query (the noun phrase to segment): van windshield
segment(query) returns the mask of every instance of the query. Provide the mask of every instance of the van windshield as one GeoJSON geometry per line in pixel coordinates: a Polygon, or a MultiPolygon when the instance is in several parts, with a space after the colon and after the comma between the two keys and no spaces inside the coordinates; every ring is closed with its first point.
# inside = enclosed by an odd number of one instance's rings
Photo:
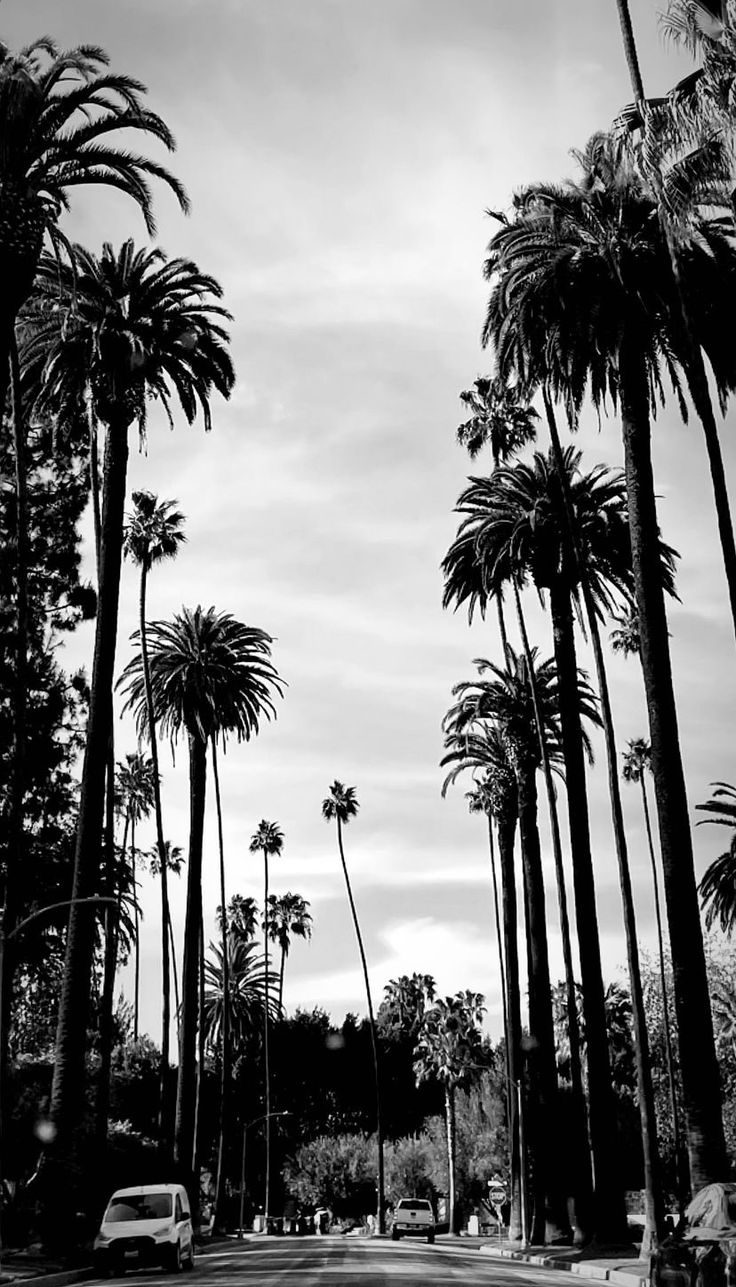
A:
{"type": "Polygon", "coordinates": [[[124,1197],[115,1197],[110,1204],[104,1219],[104,1223],[116,1223],[128,1221],[159,1219],[170,1217],[172,1212],[172,1197],[170,1193],[161,1192],[138,1195],[128,1195],[124,1197]]]}

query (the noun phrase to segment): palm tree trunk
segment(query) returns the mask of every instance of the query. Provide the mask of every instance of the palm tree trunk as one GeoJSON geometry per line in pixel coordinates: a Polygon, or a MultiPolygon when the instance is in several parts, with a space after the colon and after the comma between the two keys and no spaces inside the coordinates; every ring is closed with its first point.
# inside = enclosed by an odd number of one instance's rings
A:
{"type": "MultiPolygon", "coordinates": [[[[17,918],[16,873],[23,868],[25,843],[24,809],[28,680],[28,572],[29,544],[27,499],[26,430],[23,414],[16,338],[13,328],[10,333],[8,373],[11,391],[11,416],[15,473],[15,667],[12,700],[12,748],[6,818],[7,851],[0,903],[5,942],[0,1003],[2,1010],[0,1052],[0,1084],[7,1086],[8,1043],[16,958],[15,943],[10,936],[17,918]]],[[[5,1102],[0,1105],[0,1142],[4,1139],[5,1102]]]]}
{"type": "Polygon", "coordinates": [[[221,1071],[219,1112],[220,1116],[214,1211],[214,1225],[219,1228],[224,1191],[224,1161],[228,1122],[227,1112],[230,1076],[230,1036],[229,1029],[230,1007],[230,995],[227,912],[222,815],[216,740],[213,736],[211,744],[213,776],[215,793],[218,834],[220,886],[220,895],[222,911],[222,977],[223,999],[221,1034],[221,1071]]]}
{"type": "Polygon", "coordinates": [[[563,499],[570,543],[584,600],[596,669],[607,757],[608,785],[624,921],[634,1036],[634,1046],[641,1131],[645,1188],[645,1222],[640,1253],[644,1259],[651,1255],[664,1231],[664,1200],[662,1191],[650,1054],[641,975],[635,910],[619,780],[616,741],[605,662],[601,645],[598,617],[585,565],[581,555],[566,471],[551,400],[546,389],[544,399],[557,475],[563,499]]]}
{"type": "Polygon", "coordinates": [[[644,93],[632,23],[629,9],[628,0],[616,0],[621,28],[625,55],[632,85],[632,89],[637,103],[643,103],[644,93]]]}
{"type": "Polygon", "coordinates": [[[168,936],[171,954],[172,976],[173,981],[176,1016],[177,1040],[177,1048],[179,1051],[180,1045],[180,1003],[178,973],[176,955],[176,950],[171,915],[170,906],[167,909],[168,936]]]}
{"type": "Polygon", "coordinates": [[[501,923],[501,914],[499,888],[496,866],[492,813],[486,813],[488,827],[490,859],[492,882],[494,917],[502,998],[502,1007],[504,1032],[507,1048],[507,1065],[508,1063],[508,1006],[504,944],[501,923]]]}
{"type": "Polygon", "coordinates": [[[198,996],[197,1061],[195,1110],[194,1119],[192,1165],[193,1179],[192,1184],[195,1191],[199,1196],[200,1157],[202,1145],[201,1117],[204,1094],[206,1040],[205,1007],[205,952],[204,919],[203,911],[200,915],[199,933],[198,996]]]}
{"type": "Polygon", "coordinates": [[[264,1209],[265,1233],[269,1233],[269,1210],[271,1165],[271,1077],[269,1043],[269,855],[268,850],[264,845],[264,956],[266,965],[265,982],[264,1027],[264,1063],[266,1122],[266,1183],[264,1209]]]}
{"type": "MultiPolygon", "coordinates": [[[[98,1157],[102,1156],[106,1144],[108,1124],[113,1035],[114,994],[118,949],[120,887],[115,878],[114,807],[114,776],[115,768],[113,739],[111,735],[107,767],[105,838],[106,893],[119,899],[116,905],[107,908],[105,914],[105,940],[103,970],[103,985],[100,1006],[99,1033],[100,1061],[98,1074],[95,1129],[98,1157]]],[[[123,862],[127,841],[128,818],[126,817],[123,836],[123,862]]]]}
{"type": "Polygon", "coordinates": [[[682,1144],[672,1042],[670,1009],[666,977],[665,947],[659,881],[643,767],[640,780],[644,816],[652,874],[657,932],[660,982],[662,996],[665,1055],[673,1132],[673,1137],[677,1182],[678,1208],[682,1216],[685,1207],[688,1182],[687,1177],[687,1165],[682,1153],[682,1144]]]}
{"type": "Polygon", "coordinates": [[[85,1054],[93,969],[95,908],[78,900],[95,895],[98,880],[105,787],[105,770],[111,721],[128,451],[127,425],[109,426],[105,453],[100,578],[89,714],[83,764],[75,849],[72,903],[70,908],[63,981],[59,1009],[50,1113],[57,1129],[53,1153],[60,1159],[69,1159],[80,1140],[86,1104],[85,1054]]]}
{"type": "Polygon", "coordinates": [[[508,1115],[510,1120],[509,1147],[511,1158],[511,1214],[509,1236],[511,1241],[519,1241],[527,1221],[522,1218],[522,1204],[526,1199],[526,1184],[521,1169],[523,1161],[519,1145],[519,1098],[517,1091],[521,1076],[521,1037],[522,1033],[518,953],[518,921],[514,856],[514,847],[517,822],[517,810],[515,801],[512,807],[498,816],[497,821],[503,916],[504,950],[506,970],[508,1028],[507,1032],[508,1102],[508,1115]]]}
{"type": "Polygon", "coordinates": [[[564,1194],[559,1190],[561,1169],[559,1163],[562,1142],[559,1136],[559,1115],[557,1075],[547,937],[546,905],[537,816],[537,792],[534,768],[519,765],[517,769],[518,809],[527,902],[529,963],[529,1024],[533,1058],[529,1061],[533,1074],[533,1117],[531,1127],[535,1165],[535,1191],[538,1196],[533,1216],[532,1243],[557,1240],[569,1233],[564,1194]]]}
{"type": "Polygon", "coordinates": [[[196,1203],[197,1195],[193,1190],[195,1130],[194,1126],[197,1074],[197,1033],[198,1029],[200,930],[202,915],[201,885],[204,817],[206,790],[206,743],[195,733],[189,732],[190,771],[190,826],[182,983],[181,1028],[174,1143],[174,1156],[179,1172],[183,1176],[192,1202],[196,1203]]]}
{"type": "Polygon", "coordinates": [[[384,1150],[381,1108],[381,1091],[379,1049],[366,958],[344,852],[340,817],[337,815],[337,832],[339,852],[362,965],[369,1018],[374,1068],[375,1088],[377,1151],[378,1156],[377,1179],[377,1217],[379,1234],[385,1233],[384,1186],[384,1150]]]}
{"type": "Polygon", "coordinates": [[[622,1186],[617,1164],[616,1105],[612,1087],[608,1048],[604,989],[590,839],[588,806],[583,743],[579,711],[578,675],[570,594],[566,585],[558,581],[549,590],[560,697],[560,719],[566,778],[569,830],[573,864],[576,923],[580,959],[587,1051],[589,1122],[594,1188],[595,1230],[598,1239],[612,1241],[623,1236],[627,1226],[622,1186]]]}
{"type": "Polygon", "coordinates": [[[502,600],[499,593],[496,599],[497,607],[499,632],[502,645],[504,662],[506,661],[508,646],[508,641],[502,600]]]}
{"type": "Polygon", "coordinates": [[[91,384],[88,379],[85,385],[84,396],[88,427],[88,441],[90,489],[92,508],[97,579],[99,586],[100,570],[101,526],[97,424],[95,419],[91,384]]]}
{"type": "Polygon", "coordinates": [[[648,408],[648,387],[636,330],[632,325],[622,340],[619,357],[622,422],[632,555],[641,638],[641,656],[648,710],[653,770],[670,937],[691,1185],[694,1191],[727,1175],[727,1169],[721,1110],[721,1097],[695,878],[688,803],[680,747],[660,562],[648,408]]]}
{"type": "Polygon", "coordinates": [[[170,1059],[171,993],[170,964],[168,945],[168,927],[169,915],[167,854],[163,828],[160,778],[155,713],[152,691],[146,622],[146,609],[148,562],[144,559],[141,565],[139,604],[139,631],[149,739],[153,774],[153,785],[156,837],[160,874],[161,916],[162,1008],[162,1037],[159,1082],[159,1104],[158,1125],[159,1149],[164,1158],[168,1152],[167,1084],[170,1059]]]}
{"type": "Polygon", "coordinates": [[[279,977],[279,1011],[281,1012],[283,1008],[283,990],[285,969],[286,951],[286,946],[282,942],[281,951],[281,955],[279,977]]]}
{"type": "Polygon", "coordinates": [[[575,1134],[575,1157],[572,1169],[574,1189],[575,1220],[574,1243],[578,1245],[585,1243],[593,1229],[592,1195],[593,1189],[585,1094],[582,1069],[581,1046],[569,914],[556,793],[539,700],[535,671],[521,600],[518,582],[514,578],[513,585],[519,630],[526,662],[538,736],[551,829],[558,901],[558,910],[564,963],[573,1122],[575,1134]]]}
{"type": "Polygon", "coordinates": [[[134,1005],[133,1028],[133,1041],[137,1042],[139,1035],[139,1006],[140,984],[140,952],[139,948],[140,916],[137,883],[135,830],[135,815],[131,821],[131,869],[134,922],[134,1005]]]}
{"type": "Polygon", "coordinates": [[[456,1185],[455,1181],[456,1171],[456,1124],[454,1088],[449,1084],[445,1084],[445,1107],[448,1161],[448,1217],[449,1231],[450,1235],[456,1235],[458,1231],[456,1225],[456,1185]]]}

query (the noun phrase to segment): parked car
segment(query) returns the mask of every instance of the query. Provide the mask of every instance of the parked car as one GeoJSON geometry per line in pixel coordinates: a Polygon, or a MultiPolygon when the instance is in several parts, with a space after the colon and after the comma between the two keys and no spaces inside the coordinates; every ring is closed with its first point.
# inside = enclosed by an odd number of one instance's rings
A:
{"type": "Polygon", "coordinates": [[[686,1209],[684,1219],[673,1232],[663,1240],[652,1260],[651,1280],[654,1287],[712,1287],[719,1287],[736,1279],[736,1183],[718,1183],[707,1186],[699,1191],[686,1209]]]}
{"type": "Polygon", "coordinates": [[[175,1272],[193,1267],[194,1243],[190,1206],[186,1190],[179,1184],[157,1184],[118,1189],[111,1197],[93,1245],[95,1267],[102,1272],[123,1274],[127,1268],[158,1265],[175,1272]]]}
{"type": "Polygon", "coordinates": [[[435,1237],[435,1219],[432,1205],[427,1199],[413,1198],[405,1198],[399,1200],[395,1206],[391,1234],[392,1240],[397,1240],[403,1236],[425,1236],[428,1243],[434,1243],[435,1237]]]}

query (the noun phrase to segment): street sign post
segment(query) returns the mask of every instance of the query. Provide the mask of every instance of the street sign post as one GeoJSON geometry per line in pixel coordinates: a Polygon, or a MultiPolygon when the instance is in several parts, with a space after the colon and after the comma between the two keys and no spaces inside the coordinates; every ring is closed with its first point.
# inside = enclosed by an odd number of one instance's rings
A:
{"type": "Polygon", "coordinates": [[[489,1200],[496,1213],[498,1223],[499,1243],[502,1241],[502,1208],[507,1200],[507,1191],[505,1186],[500,1178],[495,1177],[488,1181],[489,1195],[489,1200]]]}

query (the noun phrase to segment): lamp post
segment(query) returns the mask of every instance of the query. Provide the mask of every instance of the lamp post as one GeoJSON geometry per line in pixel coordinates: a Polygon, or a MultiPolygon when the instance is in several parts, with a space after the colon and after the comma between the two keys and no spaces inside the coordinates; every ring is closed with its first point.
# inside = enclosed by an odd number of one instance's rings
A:
{"type": "Polygon", "coordinates": [[[2,1219],[4,1208],[4,1181],[2,1173],[2,1132],[5,1110],[5,1087],[3,1083],[4,1063],[1,1052],[4,1046],[4,1025],[5,991],[4,969],[6,944],[31,923],[58,909],[86,904],[116,904],[117,900],[111,896],[92,896],[58,901],[38,909],[16,924],[9,933],[5,933],[5,907],[0,908],[0,1251],[2,1247],[2,1219]]]}
{"type": "MultiPolygon", "coordinates": [[[[238,1240],[242,1240],[243,1232],[245,1190],[245,1172],[247,1131],[253,1126],[270,1119],[292,1115],[290,1110],[265,1113],[247,1123],[243,1123],[242,1132],[240,1202],[238,1240]]],[[[267,1219],[267,1212],[263,1215],[267,1219]]]]}

